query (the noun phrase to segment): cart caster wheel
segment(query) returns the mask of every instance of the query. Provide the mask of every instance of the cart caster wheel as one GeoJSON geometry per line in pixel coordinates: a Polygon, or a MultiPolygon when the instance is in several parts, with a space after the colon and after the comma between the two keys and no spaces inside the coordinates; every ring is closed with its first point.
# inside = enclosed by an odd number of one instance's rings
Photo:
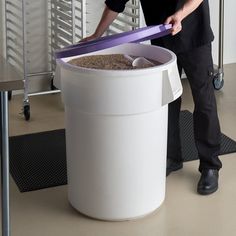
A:
{"type": "Polygon", "coordinates": [[[213,85],[216,90],[220,90],[224,85],[224,79],[220,78],[217,76],[215,77],[214,77],[213,81],[213,85]]]}
{"type": "Polygon", "coordinates": [[[8,91],[8,100],[9,102],[12,98],[12,91],[8,91]]]}
{"type": "Polygon", "coordinates": [[[24,114],[25,119],[27,122],[30,118],[30,105],[24,105],[24,109],[23,107],[24,111],[23,112],[24,114]]]}

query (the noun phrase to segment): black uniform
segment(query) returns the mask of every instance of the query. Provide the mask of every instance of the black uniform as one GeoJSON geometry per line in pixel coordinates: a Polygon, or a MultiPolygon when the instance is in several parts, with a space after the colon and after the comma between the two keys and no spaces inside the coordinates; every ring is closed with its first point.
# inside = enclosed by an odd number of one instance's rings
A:
{"type": "MultiPolygon", "coordinates": [[[[208,0],[204,0],[194,12],[193,12],[182,21],[182,31],[174,36],[170,35],[158,39],[152,40],[152,44],[164,47],[169,49],[176,53],[177,57],[177,62],[180,74],[184,70],[189,81],[192,92],[195,107],[193,115],[194,123],[194,132],[195,142],[198,150],[200,161],[199,170],[206,169],[220,169],[222,165],[218,157],[220,146],[220,139],[221,135],[212,80],[213,80],[213,64],[211,50],[211,43],[214,38],[210,25],[209,8],[208,0]]],[[[173,14],[182,7],[186,0],[140,0],[147,25],[156,25],[164,23],[167,17],[173,14]]],[[[182,160],[179,127],[179,117],[181,102],[181,97],[175,101],[169,104],[168,140],[168,150],[167,154],[168,158],[178,161],[182,160]]],[[[108,8],[116,12],[123,12],[127,0],[106,0],[105,2],[108,8]]]]}

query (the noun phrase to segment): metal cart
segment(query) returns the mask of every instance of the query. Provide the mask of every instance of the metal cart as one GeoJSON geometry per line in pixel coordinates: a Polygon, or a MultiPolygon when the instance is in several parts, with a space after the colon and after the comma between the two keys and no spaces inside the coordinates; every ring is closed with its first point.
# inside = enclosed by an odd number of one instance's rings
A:
{"type": "Polygon", "coordinates": [[[19,0],[14,1],[6,0],[5,3],[5,9],[6,55],[7,61],[15,67],[22,75],[24,82],[24,93],[23,110],[26,120],[30,120],[30,108],[28,96],[29,82],[29,77],[34,77],[51,76],[50,55],[49,57],[48,25],[48,12],[44,10],[47,8],[47,2],[43,0],[39,1],[19,0]]]}
{"type": "MultiPolygon", "coordinates": [[[[53,54],[54,54],[55,49],[74,43],[76,39],[75,36],[75,17],[76,9],[82,9],[83,5],[80,0],[49,0],[17,0],[13,1],[9,0],[5,0],[5,16],[6,48],[6,60],[21,72],[24,82],[24,89],[23,112],[26,120],[30,120],[30,109],[29,96],[33,95],[59,92],[53,86],[53,81],[55,62],[53,54]],[[46,78],[51,81],[51,91],[29,94],[29,83],[31,77],[43,79],[46,78]]],[[[82,24],[80,28],[84,28],[82,24]]]]}
{"type": "Polygon", "coordinates": [[[216,90],[220,90],[223,87],[224,83],[224,74],[223,61],[224,43],[224,0],[219,0],[219,39],[218,58],[218,67],[215,71],[213,82],[214,87],[216,90]]]}
{"type": "MultiPolygon", "coordinates": [[[[23,114],[26,120],[30,120],[30,109],[29,96],[48,93],[54,93],[59,91],[54,87],[53,82],[55,67],[54,51],[58,49],[74,43],[93,32],[97,23],[101,16],[104,5],[104,0],[98,0],[95,2],[91,0],[35,0],[5,0],[5,21],[6,43],[6,60],[21,72],[24,82],[23,114]],[[51,81],[49,91],[34,93],[29,93],[30,82],[32,77],[42,79],[46,78],[51,81]]],[[[107,34],[111,34],[134,29],[140,26],[139,16],[140,8],[138,0],[130,0],[125,10],[114,22],[109,29],[107,34]]],[[[9,91],[9,98],[11,98],[11,91],[9,91]]]]}

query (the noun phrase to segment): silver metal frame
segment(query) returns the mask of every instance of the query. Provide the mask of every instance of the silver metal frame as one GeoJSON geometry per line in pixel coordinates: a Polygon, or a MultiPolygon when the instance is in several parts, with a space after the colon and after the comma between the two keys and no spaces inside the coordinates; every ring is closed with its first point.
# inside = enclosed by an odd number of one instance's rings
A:
{"type": "MultiPolygon", "coordinates": [[[[35,93],[29,93],[29,78],[46,76],[44,77],[53,79],[56,64],[54,56],[54,51],[59,48],[63,47],[76,42],[78,40],[84,36],[78,32],[78,26],[75,25],[78,20],[76,14],[79,10],[80,2],[84,2],[86,0],[50,0],[46,3],[48,7],[48,29],[46,29],[48,32],[47,40],[50,53],[48,53],[48,62],[49,60],[48,70],[42,71],[30,71],[29,65],[27,64],[30,60],[30,56],[27,49],[28,44],[34,42],[29,42],[28,37],[29,31],[28,29],[29,23],[26,17],[30,14],[27,11],[27,6],[32,3],[30,0],[18,0],[14,1],[10,0],[5,0],[5,21],[6,43],[6,58],[8,62],[14,66],[21,72],[24,83],[24,90],[23,109],[27,106],[29,106],[29,96],[35,95],[35,93]],[[13,46],[15,41],[17,41],[19,47],[13,46]]],[[[37,94],[48,94],[49,90],[44,92],[37,92],[37,94]]],[[[81,21],[83,21],[83,17],[81,17],[81,21]]],[[[51,93],[55,93],[54,89],[51,93]]],[[[57,89],[56,92],[60,92],[57,89]]]]}
{"type": "MultiPolygon", "coordinates": [[[[27,106],[29,106],[29,78],[32,77],[43,76],[41,75],[52,76],[52,70],[44,71],[36,71],[30,72],[28,62],[30,61],[30,57],[28,51],[28,44],[30,43],[28,39],[28,27],[29,23],[27,17],[29,14],[26,9],[30,1],[24,0],[19,0],[13,1],[9,0],[5,0],[5,24],[6,46],[6,57],[7,61],[11,64],[21,73],[24,83],[24,89],[23,110],[27,106]]],[[[51,68],[50,64],[48,67],[51,68]]]]}
{"type": "Polygon", "coordinates": [[[224,56],[224,0],[219,0],[219,36],[218,55],[218,65],[215,66],[214,71],[213,85],[216,90],[220,90],[223,87],[224,83],[224,66],[223,62],[224,56]]]}
{"type": "Polygon", "coordinates": [[[222,73],[223,75],[223,64],[224,42],[224,0],[220,0],[219,3],[219,50],[218,48],[219,52],[218,61],[219,73],[222,73]]]}
{"type": "Polygon", "coordinates": [[[1,100],[1,150],[1,166],[2,174],[1,172],[2,198],[2,235],[5,236],[10,236],[10,213],[9,192],[9,141],[8,114],[8,95],[7,91],[2,91],[0,92],[1,100]]]}

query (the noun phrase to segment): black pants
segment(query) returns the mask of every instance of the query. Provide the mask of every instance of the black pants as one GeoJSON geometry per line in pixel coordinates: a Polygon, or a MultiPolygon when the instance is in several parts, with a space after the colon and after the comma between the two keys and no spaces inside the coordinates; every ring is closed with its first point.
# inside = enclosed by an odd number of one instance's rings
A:
{"type": "MultiPolygon", "coordinates": [[[[214,93],[213,80],[213,65],[211,49],[211,45],[208,44],[184,53],[177,54],[177,62],[180,75],[183,68],[188,78],[191,89],[194,102],[194,110],[193,114],[194,126],[194,134],[195,142],[198,152],[200,161],[199,172],[203,169],[220,169],[222,165],[218,157],[220,146],[220,141],[221,135],[219,121],[218,119],[216,102],[214,93]]],[[[169,104],[168,136],[168,146],[167,157],[177,161],[182,160],[179,125],[179,118],[181,103],[181,97],[175,101],[169,104]]]]}

